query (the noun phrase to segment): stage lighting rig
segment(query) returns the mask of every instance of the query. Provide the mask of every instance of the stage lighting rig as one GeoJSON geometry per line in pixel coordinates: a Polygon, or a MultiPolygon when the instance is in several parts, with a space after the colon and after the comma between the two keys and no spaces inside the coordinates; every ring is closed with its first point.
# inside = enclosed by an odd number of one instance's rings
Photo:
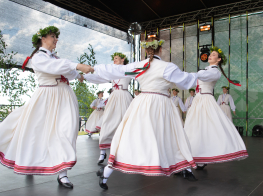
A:
{"type": "Polygon", "coordinates": [[[198,47],[202,49],[201,50],[200,58],[202,62],[208,62],[208,58],[210,54],[210,49],[208,47],[212,45],[203,45],[198,47]]]}

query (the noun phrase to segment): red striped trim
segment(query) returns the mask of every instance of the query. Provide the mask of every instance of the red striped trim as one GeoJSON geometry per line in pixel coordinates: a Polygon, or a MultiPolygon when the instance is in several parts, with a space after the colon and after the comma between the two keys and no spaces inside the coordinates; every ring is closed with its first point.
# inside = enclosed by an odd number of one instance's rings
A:
{"type": "Polygon", "coordinates": [[[85,128],[85,132],[88,133],[98,133],[100,131],[95,131],[97,130],[93,131],[90,131],[86,129],[85,128]]]}
{"type": "Polygon", "coordinates": [[[114,155],[110,155],[108,162],[108,163],[112,169],[118,170],[124,173],[135,174],[140,174],[148,176],[169,176],[173,174],[173,173],[177,173],[188,168],[192,168],[191,167],[195,168],[197,167],[194,161],[193,160],[189,162],[187,160],[183,161],[180,162],[174,165],[170,165],[169,168],[163,168],[160,166],[142,166],[127,164],[115,161],[115,157],[114,155]]]}
{"type": "Polygon", "coordinates": [[[59,173],[62,171],[71,169],[76,163],[76,161],[64,162],[61,163],[52,167],[31,166],[20,166],[15,164],[15,161],[6,159],[4,153],[2,152],[0,152],[0,163],[5,166],[9,168],[14,169],[14,172],[18,174],[31,175],[50,175],[59,173]]]}
{"type": "Polygon", "coordinates": [[[101,127],[97,126],[96,125],[96,129],[102,130],[101,129],[101,127]]]}
{"type": "Polygon", "coordinates": [[[111,146],[111,144],[101,144],[99,145],[100,149],[109,149],[111,146]]]}
{"type": "Polygon", "coordinates": [[[194,157],[194,161],[197,163],[214,163],[227,162],[235,160],[244,159],[248,157],[248,154],[246,150],[241,150],[243,151],[234,152],[236,153],[231,153],[223,155],[210,157],[194,157]]]}

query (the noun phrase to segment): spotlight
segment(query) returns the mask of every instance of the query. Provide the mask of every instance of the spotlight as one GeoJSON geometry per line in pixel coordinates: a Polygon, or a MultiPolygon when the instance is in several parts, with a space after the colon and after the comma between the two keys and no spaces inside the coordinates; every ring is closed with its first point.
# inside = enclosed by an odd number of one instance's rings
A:
{"type": "Polygon", "coordinates": [[[205,31],[209,31],[211,28],[211,26],[209,25],[202,25],[204,26],[200,26],[200,30],[201,32],[205,31]]]}
{"type": "Polygon", "coordinates": [[[204,46],[199,46],[201,47],[201,51],[200,58],[202,62],[208,62],[208,58],[210,54],[210,51],[208,47],[209,46],[211,45],[202,45],[204,46]]]}
{"type": "Polygon", "coordinates": [[[252,136],[257,137],[262,137],[263,135],[263,126],[261,125],[255,125],[252,130],[252,136]]]}

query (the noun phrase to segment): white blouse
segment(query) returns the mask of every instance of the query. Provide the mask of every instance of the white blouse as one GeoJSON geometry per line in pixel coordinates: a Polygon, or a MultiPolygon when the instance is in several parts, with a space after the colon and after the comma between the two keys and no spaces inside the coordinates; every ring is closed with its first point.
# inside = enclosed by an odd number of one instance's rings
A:
{"type": "Polygon", "coordinates": [[[228,102],[229,100],[230,106],[232,111],[235,111],[236,106],[235,106],[232,96],[229,94],[223,94],[219,96],[217,101],[218,105],[221,105],[223,101],[224,102],[228,105],[228,102]],[[226,101],[226,97],[228,97],[228,100],[227,100],[226,101]]]}
{"type": "Polygon", "coordinates": [[[47,51],[45,52],[47,53],[39,51],[32,57],[32,62],[31,60],[33,70],[37,72],[41,72],[50,74],[55,75],[62,75],[70,80],[76,79],[81,77],[76,69],[78,63],[75,63],[67,59],[61,59],[54,54],[52,53],[48,50],[42,47],[41,46],[39,50],[47,51]]]}
{"type": "Polygon", "coordinates": [[[191,107],[192,102],[194,98],[194,96],[190,96],[186,99],[185,106],[186,110],[187,109],[191,107]]]}
{"type": "MultiPolygon", "coordinates": [[[[125,72],[131,72],[135,70],[137,62],[136,62],[125,65],[124,65],[106,64],[108,65],[103,64],[95,65],[94,69],[97,76],[95,76],[101,78],[101,80],[105,79],[107,81],[116,79],[125,78],[126,77],[135,79],[135,75],[129,75],[125,76],[125,72]]],[[[177,65],[174,64],[169,62],[167,66],[164,71],[163,78],[168,81],[176,84],[178,88],[183,89],[188,89],[195,85],[196,83],[197,77],[197,73],[190,73],[184,72],[179,69],[177,65]]],[[[85,76],[84,77],[86,80],[85,76]]]]}
{"type": "Polygon", "coordinates": [[[177,96],[173,96],[170,98],[174,101],[173,102],[177,99],[178,99],[178,102],[180,107],[183,112],[187,111],[187,107],[186,109],[185,106],[183,103],[181,98],[177,96]]]}

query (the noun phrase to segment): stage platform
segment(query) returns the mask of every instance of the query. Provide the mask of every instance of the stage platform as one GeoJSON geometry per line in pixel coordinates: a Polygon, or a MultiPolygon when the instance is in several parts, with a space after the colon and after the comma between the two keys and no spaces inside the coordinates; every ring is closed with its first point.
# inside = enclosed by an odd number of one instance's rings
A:
{"type": "Polygon", "coordinates": [[[263,196],[263,138],[243,137],[248,150],[249,156],[246,160],[219,164],[209,165],[202,171],[194,171],[195,175],[199,180],[195,182],[188,181],[179,176],[163,177],[148,177],[140,175],[132,175],[124,174],[120,172],[114,171],[108,182],[109,190],[105,191],[100,188],[98,184],[98,178],[94,173],[101,167],[96,164],[99,154],[98,135],[91,138],[85,135],[78,137],[77,146],[77,154],[78,160],[76,165],[72,170],[67,173],[74,186],[73,190],[66,189],[59,186],[56,180],[57,176],[27,176],[14,174],[12,170],[0,165],[0,196],[115,196],[119,195],[132,196],[219,196],[263,196]]]}

